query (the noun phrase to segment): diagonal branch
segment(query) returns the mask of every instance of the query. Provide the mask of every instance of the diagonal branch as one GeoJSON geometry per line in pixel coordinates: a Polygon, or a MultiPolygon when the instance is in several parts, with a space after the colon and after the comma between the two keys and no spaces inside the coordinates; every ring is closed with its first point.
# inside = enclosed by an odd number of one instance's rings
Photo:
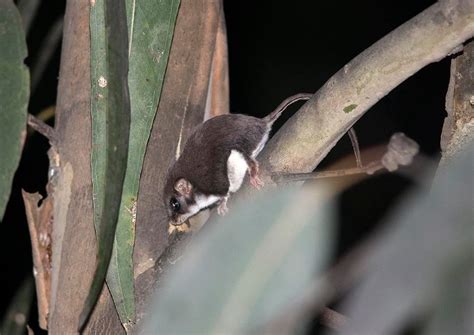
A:
{"type": "Polygon", "coordinates": [[[401,166],[406,166],[412,163],[414,156],[418,154],[419,150],[419,145],[413,140],[409,138],[403,133],[395,133],[391,138],[387,146],[387,150],[380,160],[374,161],[362,166],[358,144],[352,128],[352,133],[351,138],[357,162],[357,167],[346,169],[304,173],[285,173],[281,174],[277,173],[271,176],[274,182],[278,183],[283,182],[288,182],[303,181],[311,179],[338,177],[357,174],[366,174],[370,175],[380,170],[385,169],[391,172],[395,171],[401,166]]]}
{"type": "Polygon", "coordinates": [[[402,82],[427,65],[440,60],[450,54],[452,50],[474,35],[474,3],[469,0],[444,0],[433,5],[380,40],[351,61],[333,76],[280,130],[271,140],[259,158],[263,174],[266,174],[266,180],[271,183],[269,176],[270,172],[308,172],[313,170],[334,146],[337,142],[367,110],[402,82]]]}
{"type": "Polygon", "coordinates": [[[52,146],[57,144],[57,135],[54,129],[43,121],[31,114],[28,114],[28,121],[27,119],[28,126],[37,131],[48,139],[52,146]]]}

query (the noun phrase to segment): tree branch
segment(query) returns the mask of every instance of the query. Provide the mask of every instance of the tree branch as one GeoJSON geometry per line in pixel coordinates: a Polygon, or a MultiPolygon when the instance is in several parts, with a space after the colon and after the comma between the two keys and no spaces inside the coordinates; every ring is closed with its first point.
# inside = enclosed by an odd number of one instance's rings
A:
{"type": "Polygon", "coordinates": [[[419,148],[417,143],[402,133],[395,133],[391,138],[387,146],[387,150],[380,160],[374,161],[364,166],[360,165],[362,164],[356,138],[354,134],[350,137],[353,144],[354,151],[356,155],[357,167],[345,169],[328,171],[306,173],[272,174],[273,181],[277,183],[282,182],[288,182],[303,181],[311,179],[317,179],[335,177],[339,177],[357,174],[361,174],[365,173],[370,175],[381,169],[386,169],[391,172],[395,171],[401,166],[405,166],[411,164],[416,154],[418,154],[419,148]]]}
{"type": "MultiPolygon", "coordinates": [[[[137,205],[137,217],[135,247],[134,253],[136,318],[138,324],[147,311],[150,294],[160,274],[155,272],[151,265],[155,263],[168,245],[168,219],[165,207],[156,204],[163,204],[162,193],[164,182],[168,168],[180,152],[187,138],[197,124],[203,122],[212,63],[216,47],[216,37],[220,20],[222,0],[181,0],[172,44],[160,101],[145,156],[140,183],[137,205]]],[[[215,89],[212,95],[226,92],[223,85],[220,89],[215,89]]],[[[222,66],[227,65],[226,60],[222,59],[222,66]]]]}
{"type": "Polygon", "coordinates": [[[361,167],[356,167],[345,169],[324,171],[312,172],[308,173],[282,174],[276,174],[272,175],[272,180],[277,183],[287,182],[291,182],[304,181],[314,179],[330,178],[347,176],[357,174],[368,174],[370,175],[380,170],[384,169],[384,165],[379,161],[373,161],[366,165],[361,167]]]}
{"type": "Polygon", "coordinates": [[[428,64],[441,60],[455,48],[474,35],[474,3],[469,0],[444,0],[430,7],[389,34],[367,49],[334,75],[277,133],[269,142],[259,158],[264,178],[271,184],[269,174],[273,172],[311,172],[334,146],[337,142],[367,110],[402,82],[428,64]]]}
{"type": "Polygon", "coordinates": [[[30,127],[38,132],[47,138],[51,144],[52,145],[58,144],[57,143],[57,138],[55,130],[47,124],[41,120],[30,114],[28,114],[28,117],[27,122],[30,127]]]}

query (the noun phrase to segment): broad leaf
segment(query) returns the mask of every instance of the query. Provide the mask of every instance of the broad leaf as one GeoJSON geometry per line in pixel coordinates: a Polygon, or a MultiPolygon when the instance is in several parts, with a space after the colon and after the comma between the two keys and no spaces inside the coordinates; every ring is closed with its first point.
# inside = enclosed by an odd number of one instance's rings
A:
{"type": "Polygon", "coordinates": [[[320,193],[313,190],[278,190],[272,194],[262,193],[255,199],[232,208],[229,216],[219,220],[213,227],[196,238],[187,249],[181,261],[165,280],[155,299],[153,308],[149,311],[149,319],[144,333],[163,334],[242,334],[253,333],[267,321],[280,313],[293,298],[301,296],[315,276],[327,264],[332,238],[331,216],[329,209],[324,207],[327,202],[320,193]]]}
{"type": "Polygon", "coordinates": [[[24,31],[19,13],[12,0],[0,0],[0,124],[0,151],[1,155],[0,164],[0,220],[2,219],[10,194],[13,177],[18,166],[26,133],[26,122],[29,93],[29,72],[23,61],[27,55],[27,50],[24,31]]]}
{"type": "Polygon", "coordinates": [[[133,321],[135,316],[133,259],[136,213],[136,201],[146,146],[148,141],[159,101],[165,73],[179,4],[179,0],[156,1],[152,0],[126,0],[129,36],[130,36],[128,48],[129,56],[129,69],[128,80],[130,96],[131,113],[130,137],[127,168],[124,184],[112,258],[107,275],[107,282],[122,323],[127,327],[128,323],[133,321]]]}
{"type": "Polygon", "coordinates": [[[418,318],[424,318],[435,311],[435,317],[425,334],[473,334],[472,314],[468,314],[469,294],[472,298],[472,264],[474,252],[473,233],[472,199],[474,186],[472,171],[474,156],[474,142],[467,150],[439,171],[432,188],[419,193],[416,197],[412,197],[401,207],[369,256],[367,262],[371,265],[366,279],[351,296],[345,307],[345,314],[351,316],[351,322],[339,334],[393,334],[418,318]],[[471,285],[471,294],[467,288],[471,285]]]}
{"type": "Polygon", "coordinates": [[[102,289],[111,256],[123,185],[126,168],[130,121],[130,107],[127,80],[128,66],[126,15],[124,0],[97,0],[91,3],[90,14],[91,48],[91,102],[92,124],[92,165],[94,208],[94,220],[98,242],[98,263],[95,275],[84,307],[80,317],[80,329],[85,325],[102,289]]]}

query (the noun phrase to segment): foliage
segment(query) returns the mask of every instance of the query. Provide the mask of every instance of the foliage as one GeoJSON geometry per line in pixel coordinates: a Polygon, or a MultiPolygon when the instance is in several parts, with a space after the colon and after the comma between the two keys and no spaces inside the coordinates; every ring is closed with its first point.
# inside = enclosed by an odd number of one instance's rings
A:
{"type": "Polygon", "coordinates": [[[128,50],[129,60],[128,86],[130,94],[131,115],[129,148],[127,165],[112,256],[107,275],[107,283],[112,295],[122,323],[127,324],[135,319],[135,308],[133,254],[138,190],[145,152],[161,93],[178,8],[180,0],[171,0],[158,2],[149,0],[140,2],[129,0],[126,3],[129,38],[128,50]]]}
{"type": "Polygon", "coordinates": [[[26,132],[26,122],[29,93],[29,72],[23,62],[27,55],[26,40],[20,16],[12,0],[0,0],[0,53],[0,150],[2,157],[0,161],[0,222],[3,216],[10,194],[13,177],[19,163],[26,132]]]}
{"type": "MultiPolygon", "coordinates": [[[[165,279],[155,298],[144,333],[176,334],[193,332],[211,334],[227,333],[244,334],[258,332],[277,318],[291,313],[292,303],[307,292],[314,294],[310,299],[325,301],[327,292],[337,288],[338,282],[326,283],[323,276],[334,234],[330,234],[336,223],[326,200],[314,191],[279,190],[270,196],[265,194],[233,208],[233,214],[217,222],[194,241],[187,249],[182,260],[165,279]],[[319,282],[329,286],[321,286],[316,290],[307,290],[310,285],[319,282]]],[[[469,312],[473,297],[459,291],[468,289],[472,274],[473,251],[472,234],[467,234],[472,228],[472,162],[474,155],[474,144],[467,153],[441,172],[432,189],[420,188],[395,211],[382,232],[378,233],[363,262],[369,264],[368,271],[342,309],[351,318],[340,331],[344,334],[386,334],[395,332],[409,326],[415,321],[427,320],[425,331],[419,334],[443,334],[455,330],[456,334],[472,334],[472,324],[469,312]]],[[[302,315],[314,316],[303,307],[296,305],[302,315]]],[[[302,319],[307,325],[311,319],[302,319]]]]}
{"type": "Polygon", "coordinates": [[[103,286],[111,256],[119,210],[127,159],[130,122],[130,105],[127,81],[128,66],[126,18],[124,1],[98,0],[91,8],[90,18],[91,34],[91,88],[92,94],[91,103],[92,125],[92,167],[94,194],[94,214],[98,244],[98,263],[92,284],[79,321],[81,328],[85,325],[97,301],[103,286]]]}
{"type": "Polygon", "coordinates": [[[188,248],[183,260],[165,280],[164,287],[155,298],[155,304],[149,315],[149,323],[144,333],[169,334],[196,333],[209,334],[215,333],[238,334],[253,332],[278,313],[294,296],[302,293],[311,281],[314,273],[320,273],[327,264],[331,252],[333,239],[332,211],[324,194],[324,188],[317,190],[312,189],[298,190],[292,188],[279,190],[270,194],[266,192],[261,193],[254,199],[235,206],[228,217],[216,220],[210,230],[204,229],[203,234],[197,237],[188,248]]]}
{"type": "Polygon", "coordinates": [[[472,280],[472,269],[474,250],[472,230],[472,192],[474,188],[472,176],[472,163],[474,159],[474,142],[448,165],[440,170],[431,189],[419,190],[415,196],[407,197],[403,204],[386,224],[386,230],[378,238],[378,243],[368,256],[369,268],[367,276],[346,304],[345,313],[351,316],[351,322],[342,334],[387,334],[399,330],[415,321],[427,319],[427,330],[422,334],[472,334],[474,330],[472,319],[472,305],[474,297],[468,288],[472,280]]]}
{"type": "MultiPolygon", "coordinates": [[[[177,261],[177,265],[165,264],[171,271],[162,271],[160,262],[134,265],[135,226],[139,185],[148,181],[141,177],[147,144],[161,97],[180,0],[92,0],[83,3],[91,33],[90,89],[77,95],[89,103],[92,119],[92,148],[88,138],[78,154],[88,167],[92,155],[92,180],[83,180],[79,189],[75,167],[69,166],[70,184],[64,187],[78,199],[85,198],[94,217],[98,246],[98,262],[90,292],[83,289],[65,291],[55,293],[74,305],[88,293],[80,319],[80,328],[84,327],[96,305],[103,307],[96,320],[111,322],[129,332],[145,302],[134,290],[140,274],[168,274],[159,278],[155,301],[150,309],[145,331],[155,333],[253,333],[269,329],[275,320],[300,308],[298,298],[307,295],[319,306],[302,314],[305,325],[327,305],[329,293],[338,292],[338,282],[326,283],[328,265],[336,240],[332,202],[326,198],[326,189],[278,189],[234,205],[229,216],[207,224],[177,261]],[[114,304],[103,285],[105,276],[114,304]],[[307,289],[323,282],[315,292],[307,289]],[[97,304],[101,291],[104,298],[97,304]]],[[[472,314],[472,246],[472,168],[473,150],[440,173],[432,189],[419,190],[418,195],[411,197],[383,224],[384,230],[375,235],[375,243],[356,267],[368,262],[368,271],[358,279],[353,295],[344,298],[341,310],[350,318],[341,334],[394,333],[414,323],[421,329],[417,334],[474,334],[473,324],[464,317],[472,314]]],[[[262,175],[269,178],[273,171],[290,172],[312,170],[353,123],[373,105],[400,83],[426,65],[447,55],[474,34],[473,5],[463,0],[438,2],[363,52],[328,81],[310,102],[279,131],[259,158],[262,175]]],[[[3,216],[25,139],[29,93],[29,73],[24,64],[26,45],[20,18],[12,0],[0,0],[0,153],[0,221],[3,216]]],[[[33,293],[32,279],[28,278],[20,287],[2,324],[1,333],[22,333],[33,293]],[[25,316],[18,325],[16,314],[25,316]]],[[[192,103],[194,95],[206,100],[192,82],[183,94],[183,115],[175,114],[173,102],[170,114],[182,127],[161,127],[156,138],[166,142],[166,136],[179,134],[180,144],[186,119],[193,119],[190,126],[202,120],[192,109],[204,109],[204,105],[192,103]]],[[[61,155],[61,142],[51,141],[53,148],[50,158],[53,162],[47,191],[50,200],[55,197],[65,220],[54,216],[56,227],[67,222],[70,236],[75,233],[68,202],[63,209],[52,177],[62,174],[61,155]]],[[[70,250],[61,235],[59,252],[54,255],[63,271],[61,279],[75,277],[61,261],[66,262],[83,250],[70,250]]],[[[209,74],[199,62],[188,62],[194,66],[192,79],[172,78],[175,82],[195,80],[207,90],[209,100],[213,92],[206,85],[209,74]]],[[[462,125],[471,123],[468,82],[454,87],[465,85],[466,96],[459,99],[467,115],[451,123],[467,132],[472,129],[462,125]]],[[[54,139],[67,138],[69,126],[63,110],[58,112],[58,130],[41,124],[54,139]]],[[[65,41],[80,33],[82,27],[71,10],[65,20],[65,41]]],[[[25,8],[24,27],[31,27],[39,1],[19,0],[19,6],[25,8]]],[[[209,34],[204,47],[209,58],[215,58],[214,35],[209,34]]],[[[452,66],[452,77],[469,79],[468,70],[452,66]]],[[[207,18],[200,28],[207,33],[213,31],[216,17],[207,18]]],[[[139,290],[147,293],[154,290],[148,276],[139,290]]],[[[62,29],[62,21],[56,21],[54,38],[56,43],[62,29]]],[[[160,152],[176,154],[172,144],[160,152]]],[[[74,310],[66,316],[76,322],[78,312],[74,310]]],[[[183,38],[181,43],[197,54],[196,50],[183,38]]],[[[42,236],[46,245],[51,245],[51,236],[42,236]]],[[[73,66],[72,76],[85,69],[73,66]]],[[[196,12],[204,2],[194,2],[196,12]]],[[[206,4],[219,8],[214,0],[206,4]]],[[[70,306],[55,306],[57,311],[70,306]]],[[[94,260],[85,260],[84,264],[93,264],[94,260]]]]}

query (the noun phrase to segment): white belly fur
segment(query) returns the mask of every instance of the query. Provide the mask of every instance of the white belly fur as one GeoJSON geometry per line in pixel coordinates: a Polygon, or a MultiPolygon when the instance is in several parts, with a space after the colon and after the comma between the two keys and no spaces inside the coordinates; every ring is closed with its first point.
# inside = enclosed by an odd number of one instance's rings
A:
{"type": "Polygon", "coordinates": [[[224,197],[215,195],[210,195],[196,194],[195,197],[195,204],[192,205],[188,207],[188,210],[186,214],[182,214],[180,219],[180,223],[182,223],[188,219],[190,217],[196,214],[203,209],[208,207],[212,205],[221,200],[224,197]]]}
{"type": "Polygon", "coordinates": [[[195,199],[195,201],[200,210],[204,208],[206,208],[214,204],[223,198],[220,196],[212,195],[208,195],[196,194],[195,199]]]}
{"type": "Polygon", "coordinates": [[[229,184],[230,184],[229,188],[229,192],[235,193],[241,186],[246,173],[248,169],[248,164],[244,157],[240,152],[236,150],[232,150],[227,161],[227,167],[229,184]]]}

